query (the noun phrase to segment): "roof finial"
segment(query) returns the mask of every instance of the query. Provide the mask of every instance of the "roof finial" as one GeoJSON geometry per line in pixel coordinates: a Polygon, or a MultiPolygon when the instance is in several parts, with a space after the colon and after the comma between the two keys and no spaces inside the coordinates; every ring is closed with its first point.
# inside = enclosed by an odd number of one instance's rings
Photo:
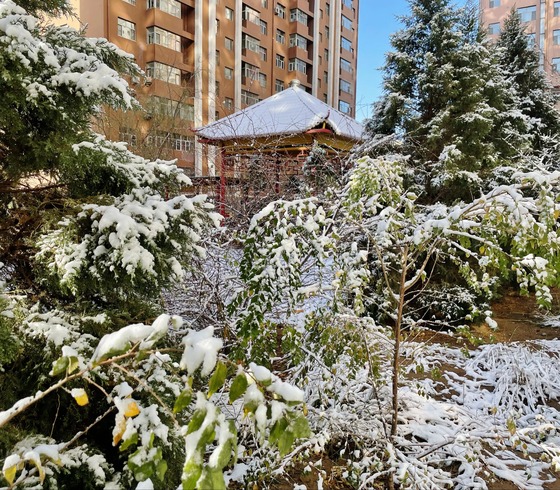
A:
{"type": "Polygon", "coordinates": [[[302,84],[301,83],[298,79],[294,79],[290,82],[290,86],[293,87],[298,87],[302,84]]]}

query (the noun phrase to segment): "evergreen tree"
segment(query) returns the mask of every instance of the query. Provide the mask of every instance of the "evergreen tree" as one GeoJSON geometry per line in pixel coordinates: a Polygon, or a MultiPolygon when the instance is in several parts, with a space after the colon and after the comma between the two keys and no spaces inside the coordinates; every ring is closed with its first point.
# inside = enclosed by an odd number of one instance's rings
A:
{"type": "Polygon", "coordinates": [[[401,19],[405,27],[390,38],[394,50],[388,54],[385,68],[384,97],[376,104],[374,116],[368,125],[369,132],[376,134],[397,133],[403,140],[405,152],[411,155],[413,165],[428,172],[425,184],[430,199],[454,200],[478,193],[481,186],[481,176],[499,163],[516,157],[526,146],[524,119],[517,114],[509,82],[502,74],[483,34],[479,29],[474,10],[453,8],[448,0],[410,0],[411,14],[401,19]]]}
{"type": "Polygon", "coordinates": [[[545,73],[539,66],[539,53],[533,46],[529,44],[525,28],[515,10],[512,11],[505,21],[497,44],[498,58],[502,69],[507,77],[511,80],[517,96],[519,110],[525,116],[531,143],[532,152],[550,161],[556,161],[558,154],[558,137],[560,133],[560,114],[556,106],[559,97],[554,93],[545,73]]]}

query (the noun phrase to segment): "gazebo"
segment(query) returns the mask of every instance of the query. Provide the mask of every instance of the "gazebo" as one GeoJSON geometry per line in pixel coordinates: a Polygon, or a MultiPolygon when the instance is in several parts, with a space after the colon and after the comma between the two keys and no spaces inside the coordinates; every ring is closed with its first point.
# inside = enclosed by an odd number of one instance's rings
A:
{"type": "Polygon", "coordinates": [[[224,212],[226,189],[231,189],[242,182],[252,182],[254,194],[259,183],[270,192],[271,186],[277,193],[290,182],[298,179],[303,170],[303,165],[313,147],[319,146],[342,172],[342,163],[349,150],[362,139],[363,126],[355,120],[318,99],[301,88],[298,81],[294,80],[287,89],[246,108],[203,127],[194,130],[200,142],[220,148],[217,166],[220,178],[219,191],[220,210],[224,212]]]}

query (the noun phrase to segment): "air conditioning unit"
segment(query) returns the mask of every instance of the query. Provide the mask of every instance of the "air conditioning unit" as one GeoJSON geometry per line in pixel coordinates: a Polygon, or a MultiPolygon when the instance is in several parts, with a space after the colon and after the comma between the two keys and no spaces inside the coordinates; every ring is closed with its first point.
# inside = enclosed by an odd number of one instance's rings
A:
{"type": "Polygon", "coordinates": [[[152,77],[148,76],[147,76],[144,81],[144,85],[146,86],[150,86],[152,83],[152,77]]]}
{"type": "Polygon", "coordinates": [[[277,7],[275,7],[275,15],[279,16],[281,13],[281,8],[277,7]]]}

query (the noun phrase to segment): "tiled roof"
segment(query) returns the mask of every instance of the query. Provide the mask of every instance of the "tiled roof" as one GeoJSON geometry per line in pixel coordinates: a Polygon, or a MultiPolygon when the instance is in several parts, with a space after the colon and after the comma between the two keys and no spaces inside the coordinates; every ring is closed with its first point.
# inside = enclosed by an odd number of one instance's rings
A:
{"type": "Polygon", "coordinates": [[[363,126],[351,117],[337,110],[308,93],[296,84],[292,84],[289,88],[235,113],[195,130],[198,136],[211,140],[226,140],[248,138],[269,137],[303,133],[324,123],[338,136],[357,141],[361,139],[363,131],[363,126]]]}

